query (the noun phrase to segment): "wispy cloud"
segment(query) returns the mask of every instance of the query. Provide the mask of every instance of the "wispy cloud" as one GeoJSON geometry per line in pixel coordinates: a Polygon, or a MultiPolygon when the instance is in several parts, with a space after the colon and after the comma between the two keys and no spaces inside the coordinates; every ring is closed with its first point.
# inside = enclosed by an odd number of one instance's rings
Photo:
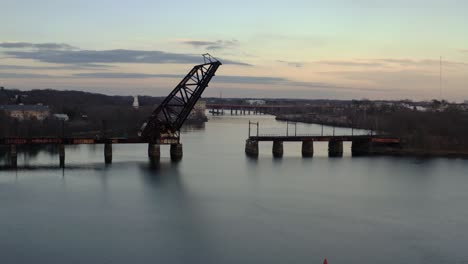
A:
{"type": "Polygon", "coordinates": [[[129,73],[99,72],[96,72],[92,73],[79,73],[71,75],[74,77],[87,78],[92,78],[113,79],[136,79],[157,78],[180,78],[184,77],[182,75],[172,74],[155,74],[133,73],[129,73]]]}
{"type": "Polygon", "coordinates": [[[352,67],[375,67],[384,66],[384,63],[378,62],[372,62],[358,61],[348,60],[350,61],[342,60],[324,60],[320,61],[313,62],[315,63],[325,65],[337,66],[352,67]]]}
{"type": "MultiPolygon", "coordinates": [[[[149,78],[182,78],[184,75],[172,74],[155,74],[133,73],[121,73],[99,72],[94,72],[92,73],[79,73],[71,75],[74,77],[97,78],[128,78],[132,79],[149,78]]],[[[288,82],[288,79],[277,77],[250,76],[235,76],[221,75],[217,75],[214,79],[215,81],[225,83],[250,84],[269,84],[280,83],[288,82]]]]}
{"type": "Polygon", "coordinates": [[[19,65],[15,65],[3,64],[5,65],[0,65],[0,70],[92,70],[90,69],[99,70],[106,70],[115,66],[110,65],[96,64],[81,64],[71,65],[49,66],[35,66],[19,65]]]}
{"type": "Polygon", "coordinates": [[[22,79],[45,78],[51,78],[56,77],[46,74],[40,74],[22,73],[9,73],[11,72],[4,73],[0,72],[0,78],[6,78],[22,79]]]}
{"type": "MultiPolygon", "coordinates": [[[[369,59],[364,59],[342,60],[324,60],[311,62],[316,64],[325,65],[344,67],[368,67],[372,68],[377,67],[392,67],[396,66],[413,67],[436,66],[440,65],[440,60],[434,59],[425,59],[421,60],[394,58],[373,58],[369,59]]],[[[468,63],[453,61],[443,60],[442,63],[446,66],[456,67],[459,66],[468,66],[468,63]]]]}
{"type": "MultiPolygon", "coordinates": [[[[74,64],[80,67],[86,67],[90,68],[101,63],[133,63],[166,64],[171,63],[180,64],[196,64],[202,61],[200,55],[190,54],[175,53],[153,50],[129,50],[125,49],[109,50],[82,50],[69,44],[61,43],[41,43],[19,42],[0,42],[0,52],[11,58],[22,59],[30,59],[42,62],[61,64],[74,64]]],[[[238,45],[238,40],[230,40],[226,41],[221,40],[213,42],[193,41],[185,42],[191,45],[200,46],[214,50],[228,47],[238,45]]],[[[225,59],[220,59],[224,64],[228,64],[244,66],[251,66],[250,64],[242,62],[225,59]]]]}
{"type": "MultiPolygon", "coordinates": [[[[398,64],[402,66],[429,66],[440,65],[440,60],[434,59],[415,60],[411,59],[398,59],[385,58],[381,59],[374,59],[374,61],[378,61],[390,64],[398,64]]],[[[446,66],[468,66],[468,63],[454,61],[442,60],[442,63],[446,66]]]]}
{"type": "Polygon", "coordinates": [[[193,46],[199,48],[203,48],[207,50],[218,50],[234,48],[238,47],[240,44],[238,40],[232,39],[234,40],[223,40],[211,41],[191,40],[184,40],[180,41],[181,43],[193,46]]]}
{"type": "Polygon", "coordinates": [[[9,49],[24,49],[28,48],[37,49],[58,50],[73,50],[77,49],[77,48],[68,44],[62,43],[40,43],[18,42],[3,42],[1,43],[0,44],[0,48],[9,49]]]}
{"type": "Polygon", "coordinates": [[[283,60],[278,60],[276,61],[280,63],[287,64],[289,66],[299,68],[303,67],[305,63],[303,62],[286,61],[283,60]]]}
{"type": "MultiPolygon", "coordinates": [[[[396,89],[382,89],[358,87],[342,86],[331,83],[319,82],[310,82],[296,81],[281,77],[259,76],[240,76],[218,75],[213,80],[214,83],[240,84],[263,85],[278,85],[286,87],[302,87],[316,89],[321,89],[365,91],[372,92],[393,91],[396,89]]],[[[82,73],[74,74],[73,77],[86,78],[123,78],[132,79],[155,78],[182,78],[182,75],[172,74],[154,74],[132,73],[115,73],[100,72],[96,73],[82,73]]]]}
{"type": "MultiPolygon", "coordinates": [[[[108,63],[135,63],[158,64],[167,64],[171,63],[178,64],[196,64],[201,62],[201,56],[192,54],[184,54],[159,51],[131,50],[120,49],[116,50],[44,50],[22,51],[5,51],[4,53],[8,56],[18,59],[30,59],[43,62],[62,64],[85,64],[108,63]]],[[[228,64],[246,66],[252,66],[249,64],[236,61],[220,59],[224,64],[228,64]]]]}

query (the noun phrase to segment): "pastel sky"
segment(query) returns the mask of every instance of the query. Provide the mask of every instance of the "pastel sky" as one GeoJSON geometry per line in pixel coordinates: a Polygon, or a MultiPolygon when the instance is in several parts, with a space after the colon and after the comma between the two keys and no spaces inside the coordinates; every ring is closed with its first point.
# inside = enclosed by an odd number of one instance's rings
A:
{"type": "Polygon", "coordinates": [[[167,94],[194,65],[203,62],[200,54],[209,52],[224,63],[204,96],[243,97],[319,98],[342,99],[405,99],[424,100],[441,97],[453,101],[468,100],[468,1],[462,0],[405,0],[382,1],[376,0],[351,0],[227,1],[89,0],[72,1],[64,0],[2,0],[0,22],[0,86],[23,89],[76,89],[110,94],[131,95],[141,94],[160,96],[167,94]],[[439,89],[440,55],[443,61],[442,94],[439,89]]]}

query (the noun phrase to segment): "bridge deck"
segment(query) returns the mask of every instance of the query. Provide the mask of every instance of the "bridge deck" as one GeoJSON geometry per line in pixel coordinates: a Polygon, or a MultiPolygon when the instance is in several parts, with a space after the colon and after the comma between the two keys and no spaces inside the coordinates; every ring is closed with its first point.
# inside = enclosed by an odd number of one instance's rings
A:
{"type": "Polygon", "coordinates": [[[367,140],[371,142],[390,143],[400,143],[400,138],[394,137],[374,135],[375,136],[365,135],[355,135],[333,136],[325,136],[311,135],[285,136],[263,135],[257,136],[250,136],[249,139],[255,141],[278,141],[291,142],[314,141],[348,141],[363,140],[367,140]]]}
{"type": "MultiPolygon", "coordinates": [[[[72,138],[64,137],[66,138],[50,137],[32,137],[30,138],[0,138],[0,145],[46,145],[61,144],[68,145],[91,144],[129,144],[150,143],[149,141],[139,138],[72,138]]],[[[178,138],[165,138],[161,140],[160,144],[171,144],[178,143],[178,138]]]]}

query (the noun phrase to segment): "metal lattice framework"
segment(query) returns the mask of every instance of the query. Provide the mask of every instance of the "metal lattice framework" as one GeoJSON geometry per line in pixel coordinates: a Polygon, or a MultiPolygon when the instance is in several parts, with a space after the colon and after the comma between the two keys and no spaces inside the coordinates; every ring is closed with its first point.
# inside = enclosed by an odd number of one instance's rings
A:
{"type": "Polygon", "coordinates": [[[182,80],[153,112],[146,122],[143,125],[139,132],[140,137],[150,142],[159,143],[177,143],[179,140],[179,130],[189,115],[194,106],[199,99],[220,65],[223,64],[209,54],[204,54],[204,64],[196,65],[182,80]]]}

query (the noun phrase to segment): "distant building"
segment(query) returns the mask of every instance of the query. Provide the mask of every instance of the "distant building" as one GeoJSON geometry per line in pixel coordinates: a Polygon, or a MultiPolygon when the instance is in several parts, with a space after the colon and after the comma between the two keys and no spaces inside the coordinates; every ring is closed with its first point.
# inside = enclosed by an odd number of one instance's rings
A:
{"type": "Polygon", "coordinates": [[[134,96],[133,107],[135,109],[139,109],[139,103],[138,96],[134,96]]]}
{"type": "Polygon", "coordinates": [[[54,114],[53,117],[59,120],[67,122],[65,121],[69,121],[69,116],[66,114],[54,114]]]}
{"type": "Polygon", "coordinates": [[[265,105],[266,103],[266,101],[265,100],[255,99],[248,99],[250,100],[245,100],[245,102],[251,105],[265,105]]]}
{"type": "Polygon", "coordinates": [[[21,120],[27,120],[32,119],[39,120],[43,120],[50,116],[50,110],[48,106],[40,105],[0,105],[0,110],[3,111],[9,116],[16,119],[21,120]]]}

